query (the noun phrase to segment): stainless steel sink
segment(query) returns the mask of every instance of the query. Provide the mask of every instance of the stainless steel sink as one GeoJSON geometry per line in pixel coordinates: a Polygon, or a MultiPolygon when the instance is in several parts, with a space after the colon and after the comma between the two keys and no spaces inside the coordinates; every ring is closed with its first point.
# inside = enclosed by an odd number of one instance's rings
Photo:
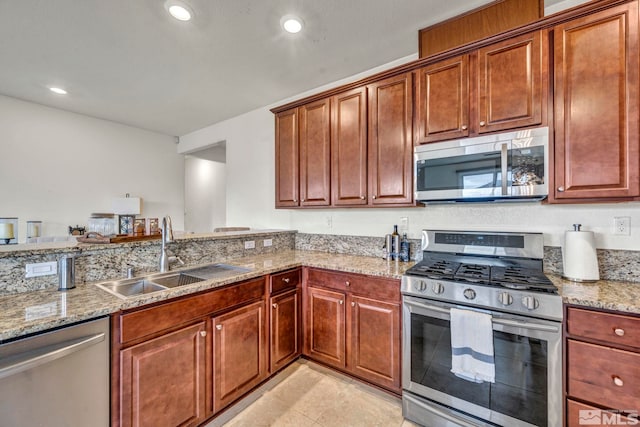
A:
{"type": "Polygon", "coordinates": [[[106,290],[119,296],[126,297],[135,296],[168,289],[167,287],[150,281],[145,279],[134,279],[132,280],[120,281],[98,284],[98,286],[106,290]]]}
{"type": "Polygon", "coordinates": [[[190,284],[212,279],[220,279],[252,271],[252,269],[224,264],[213,264],[177,272],[156,274],[134,279],[127,279],[95,284],[99,287],[121,298],[128,298],[150,293],[183,286],[190,284]]]}

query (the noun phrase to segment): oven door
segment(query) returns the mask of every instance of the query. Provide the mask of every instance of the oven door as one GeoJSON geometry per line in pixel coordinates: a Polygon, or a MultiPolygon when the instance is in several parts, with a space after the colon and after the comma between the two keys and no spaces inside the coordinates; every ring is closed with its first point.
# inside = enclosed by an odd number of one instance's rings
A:
{"type": "Polygon", "coordinates": [[[451,373],[450,317],[449,312],[450,307],[467,308],[460,306],[408,296],[403,296],[403,396],[434,408],[423,413],[434,414],[434,420],[413,420],[426,425],[487,425],[480,422],[461,422],[469,416],[453,417],[455,424],[438,424],[435,420],[443,410],[436,402],[446,407],[443,412],[459,411],[492,423],[504,426],[560,426],[562,421],[561,323],[492,312],[496,381],[492,383],[475,383],[464,380],[451,373]],[[425,399],[411,398],[413,394],[425,399]]]}

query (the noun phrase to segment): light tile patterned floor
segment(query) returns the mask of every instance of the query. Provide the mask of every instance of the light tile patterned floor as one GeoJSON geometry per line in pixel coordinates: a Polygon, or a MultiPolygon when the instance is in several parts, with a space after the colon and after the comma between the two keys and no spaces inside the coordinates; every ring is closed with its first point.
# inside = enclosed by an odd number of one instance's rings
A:
{"type": "Polygon", "coordinates": [[[228,419],[224,427],[259,427],[263,426],[320,427],[412,427],[416,425],[402,418],[401,400],[340,374],[311,362],[300,360],[290,366],[254,394],[249,400],[257,399],[243,410],[235,415],[233,409],[208,425],[207,427],[216,427],[228,419]]]}

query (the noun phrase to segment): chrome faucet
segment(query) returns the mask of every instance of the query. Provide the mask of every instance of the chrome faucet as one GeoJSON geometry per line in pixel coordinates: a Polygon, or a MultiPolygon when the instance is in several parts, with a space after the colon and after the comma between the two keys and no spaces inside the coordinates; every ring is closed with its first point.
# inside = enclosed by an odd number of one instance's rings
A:
{"type": "Polygon", "coordinates": [[[167,215],[162,220],[161,228],[162,238],[161,251],[159,263],[159,272],[165,272],[169,271],[170,265],[173,262],[180,262],[183,266],[184,263],[179,257],[170,255],[170,251],[166,248],[166,244],[174,241],[172,226],[171,217],[167,215]]]}

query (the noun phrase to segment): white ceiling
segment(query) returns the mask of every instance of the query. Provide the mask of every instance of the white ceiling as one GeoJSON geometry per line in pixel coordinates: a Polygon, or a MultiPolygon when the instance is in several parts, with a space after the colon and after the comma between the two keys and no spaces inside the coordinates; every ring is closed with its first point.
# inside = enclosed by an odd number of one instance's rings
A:
{"type": "Polygon", "coordinates": [[[418,29],[489,2],[485,0],[185,0],[196,13],[191,22],[179,22],[166,14],[163,0],[0,0],[0,94],[159,132],[179,136],[234,116],[417,52],[418,29]],[[303,18],[306,26],[298,35],[285,34],[280,27],[280,17],[292,13],[303,18]],[[50,85],[62,86],[70,92],[68,96],[58,96],[46,90],[50,85]]]}

